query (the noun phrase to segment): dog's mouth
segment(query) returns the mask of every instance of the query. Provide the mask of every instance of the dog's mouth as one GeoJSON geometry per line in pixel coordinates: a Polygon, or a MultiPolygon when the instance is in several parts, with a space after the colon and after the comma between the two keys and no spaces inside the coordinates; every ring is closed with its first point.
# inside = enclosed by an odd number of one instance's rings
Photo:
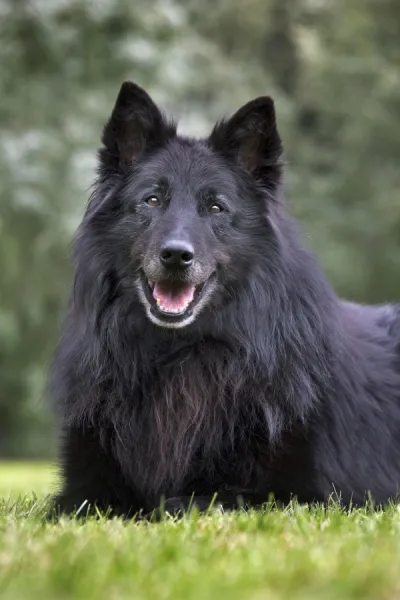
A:
{"type": "Polygon", "coordinates": [[[192,283],[179,280],[163,280],[155,282],[148,279],[142,271],[141,276],[141,283],[145,296],[150,308],[151,313],[159,319],[171,322],[176,322],[185,320],[192,315],[195,308],[203,297],[210,284],[212,277],[201,283],[196,285],[192,283]]]}

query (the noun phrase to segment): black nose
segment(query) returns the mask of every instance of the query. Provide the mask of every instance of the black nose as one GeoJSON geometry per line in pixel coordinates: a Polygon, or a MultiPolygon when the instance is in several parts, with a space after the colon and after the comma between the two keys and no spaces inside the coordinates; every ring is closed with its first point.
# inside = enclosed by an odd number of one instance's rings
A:
{"type": "Polygon", "coordinates": [[[165,267],[172,268],[181,268],[190,266],[192,264],[194,257],[194,248],[190,243],[177,240],[173,240],[166,243],[162,248],[160,254],[160,260],[165,267]]]}

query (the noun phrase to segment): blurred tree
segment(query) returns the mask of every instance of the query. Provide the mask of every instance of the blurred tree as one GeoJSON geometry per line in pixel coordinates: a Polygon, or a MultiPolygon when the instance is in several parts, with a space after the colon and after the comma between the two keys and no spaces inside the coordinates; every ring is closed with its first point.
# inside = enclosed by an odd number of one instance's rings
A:
{"type": "Polygon", "coordinates": [[[211,122],[258,94],[270,93],[276,99],[278,116],[286,145],[288,198],[310,235],[309,244],[318,251],[330,279],[340,294],[362,301],[376,302],[400,299],[400,172],[396,163],[400,152],[400,13],[396,0],[365,0],[362,5],[336,0],[169,0],[2,0],[0,7],[0,126],[2,143],[0,149],[0,454],[33,456],[52,451],[51,425],[41,399],[47,367],[67,298],[70,277],[69,244],[83,210],[94,171],[95,155],[101,128],[110,111],[121,82],[130,78],[145,86],[165,108],[182,117],[182,126],[195,134],[203,134],[211,122]]]}

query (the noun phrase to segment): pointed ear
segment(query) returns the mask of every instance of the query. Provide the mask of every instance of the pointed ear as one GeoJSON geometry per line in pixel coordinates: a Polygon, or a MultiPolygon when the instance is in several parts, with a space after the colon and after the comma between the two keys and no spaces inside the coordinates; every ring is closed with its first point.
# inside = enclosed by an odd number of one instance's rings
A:
{"type": "Polygon", "coordinates": [[[214,128],[209,138],[209,144],[220,153],[236,162],[248,173],[267,186],[275,186],[280,181],[282,166],[280,160],[283,148],[281,139],[277,130],[274,103],[270,97],[259,97],[240,108],[232,117],[217,124],[214,128]]]}
{"type": "Polygon", "coordinates": [[[150,97],[142,88],[131,82],[126,82],[122,85],[110,118],[104,128],[102,139],[105,148],[100,151],[100,158],[102,166],[123,169],[135,163],[143,153],[162,145],[176,134],[176,128],[174,124],[166,122],[158,108],[150,97]]]}

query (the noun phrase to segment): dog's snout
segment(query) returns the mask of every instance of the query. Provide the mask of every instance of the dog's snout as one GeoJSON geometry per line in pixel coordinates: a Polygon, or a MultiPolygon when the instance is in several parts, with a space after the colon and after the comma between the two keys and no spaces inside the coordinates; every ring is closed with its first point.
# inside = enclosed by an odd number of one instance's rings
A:
{"type": "Polygon", "coordinates": [[[192,245],[185,241],[175,240],[171,240],[166,243],[163,246],[160,253],[160,260],[163,265],[168,268],[182,268],[190,266],[193,262],[194,258],[194,249],[192,245]]]}

